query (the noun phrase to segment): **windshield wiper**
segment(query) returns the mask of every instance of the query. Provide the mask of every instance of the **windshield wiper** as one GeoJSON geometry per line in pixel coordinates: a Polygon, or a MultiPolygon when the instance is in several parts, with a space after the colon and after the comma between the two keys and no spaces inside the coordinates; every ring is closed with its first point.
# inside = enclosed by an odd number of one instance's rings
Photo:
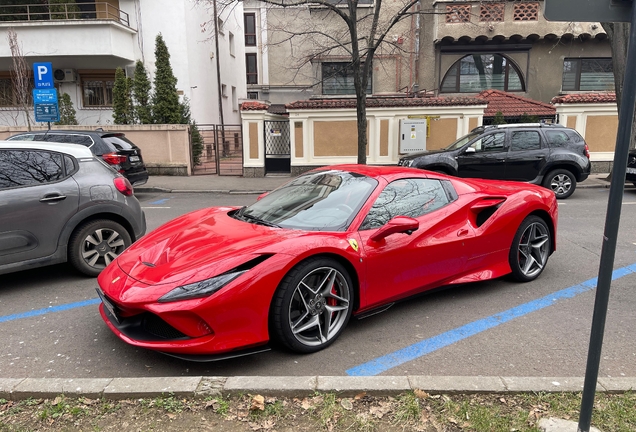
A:
{"type": "Polygon", "coordinates": [[[240,215],[243,219],[254,223],[259,224],[270,227],[278,228],[282,228],[280,226],[274,223],[267,221],[256,216],[250,215],[251,214],[246,214],[242,211],[240,215]]]}

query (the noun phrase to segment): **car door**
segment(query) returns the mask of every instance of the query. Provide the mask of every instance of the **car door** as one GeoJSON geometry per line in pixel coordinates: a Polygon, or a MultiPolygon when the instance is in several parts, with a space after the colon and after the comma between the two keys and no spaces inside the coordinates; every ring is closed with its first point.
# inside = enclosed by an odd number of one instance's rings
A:
{"type": "Polygon", "coordinates": [[[546,164],[550,153],[549,147],[542,137],[538,130],[515,130],[510,132],[510,148],[506,160],[506,172],[505,179],[521,181],[530,181],[536,178],[538,174],[546,164]]]}
{"type": "Polygon", "coordinates": [[[507,151],[506,142],[506,131],[496,131],[496,132],[485,134],[477,138],[456,157],[458,168],[458,176],[463,177],[493,179],[500,179],[504,177],[505,171],[505,163],[507,151]]]}
{"type": "Polygon", "coordinates": [[[0,212],[2,216],[0,227],[0,265],[13,263],[50,256],[56,251],[60,233],[66,222],[77,212],[79,200],[79,188],[72,175],[78,164],[70,156],[55,152],[16,149],[14,150],[0,150],[0,212]]]}
{"type": "Polygon", "coordinates": [[[366,263],[367,283],[361,307],[366,308],[407,296],[434,286],[442,280],[461,271],[466,259],[462,244],[465,239],[474,236],[474,231],[465,218],[461,218],[455,214],[456,209],[452,202],[456,195],[450,182],[433,179],[413,178],[397,180],[387,185],[378,197],[360,227],[359,232],[363,259],[366,263]],[[374,241],[370,239],[383,225],[396,216],[409,216],[418,220],[420,227],[409,235],[401,233],[391,235],[379,241],[374,241]]]}

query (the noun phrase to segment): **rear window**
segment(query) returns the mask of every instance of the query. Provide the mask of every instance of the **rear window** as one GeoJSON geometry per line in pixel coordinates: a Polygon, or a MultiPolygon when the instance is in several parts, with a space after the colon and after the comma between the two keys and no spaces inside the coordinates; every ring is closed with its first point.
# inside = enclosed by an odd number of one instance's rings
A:
{"type": "Polygon", "coordinates": [[[102,137],[103,140],[110,144],[115,146],[119,150],[128,150],[136,148],[134,144],[122,135],[114,136],[109,136],[107,135],[102,137]]]}

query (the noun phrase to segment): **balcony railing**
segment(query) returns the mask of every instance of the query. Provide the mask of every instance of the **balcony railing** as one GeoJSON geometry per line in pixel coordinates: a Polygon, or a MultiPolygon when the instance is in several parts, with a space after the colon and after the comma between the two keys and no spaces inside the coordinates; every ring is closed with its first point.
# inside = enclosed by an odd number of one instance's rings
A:
{"type": "Polygon", "coordinates": [[[84,3],[74,3],[36,4],[0,6],[0,22],[50,21],[61,20],[112,20],[120,23],[130,28],[129,14],[106,2],[84,3]]]}

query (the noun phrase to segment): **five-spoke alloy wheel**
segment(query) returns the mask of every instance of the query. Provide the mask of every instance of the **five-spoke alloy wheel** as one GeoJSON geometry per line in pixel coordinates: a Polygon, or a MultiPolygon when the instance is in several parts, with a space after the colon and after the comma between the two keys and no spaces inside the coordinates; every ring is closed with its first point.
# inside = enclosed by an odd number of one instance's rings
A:
{"type": "Polygon", "coordinates": [[[132,243],[130,235],[122,225],[110,220],[94,220],[86,223],[78,227],[71,237],[69,244],[69,259],[71,263],[76,269],[85,274],[91,276],[96,276],[132,243]]]}
{"type": "Polygon", "coordinates": [[[353,306],[354,293],[350,276],[344,267],[332,258],[318,257],[301,262],[285,276],[275,295],[272,303],[271,322],[273,337],[291,350],[304,353],[314,352],[329,346],[340,334],[350,318],[353,306]]]}
{"type": "Polygon", "coordinates": [[[537,216],[528,216],[521,224],[513,240],[509,255],[509,263],[511,267],[513,276],[516,280],[524,282],[532,281],[538,277],[546,266],[552,247],[551,233],[545,221],[537,216]]]}

